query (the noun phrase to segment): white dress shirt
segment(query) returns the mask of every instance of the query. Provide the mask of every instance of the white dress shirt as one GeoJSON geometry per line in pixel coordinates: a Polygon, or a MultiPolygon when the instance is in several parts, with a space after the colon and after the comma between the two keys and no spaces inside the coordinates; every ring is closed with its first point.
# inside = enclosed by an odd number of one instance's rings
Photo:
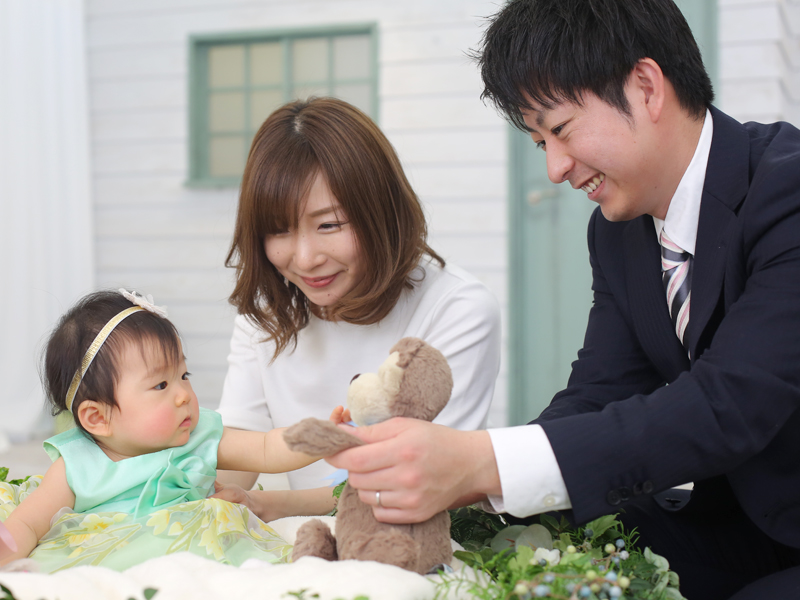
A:
{"type": "MultiPolygon", "coordinates": [[[[490,507],[497,512],[506,512],[518,517],[571,508],[571,504],[565,483],[551,445],[541,425],[526,425],[515,427],[488,430],[495,454],[502,490],[502,496],[489,496],[490,507]]],[[[665,220],[653,218],[657,237],[665,226],[672,241],[694,256],[701,200],[713,132],[711,113],[707,109],[701,134],[691,161],[680,182],[670,203],[665,220]]]]}

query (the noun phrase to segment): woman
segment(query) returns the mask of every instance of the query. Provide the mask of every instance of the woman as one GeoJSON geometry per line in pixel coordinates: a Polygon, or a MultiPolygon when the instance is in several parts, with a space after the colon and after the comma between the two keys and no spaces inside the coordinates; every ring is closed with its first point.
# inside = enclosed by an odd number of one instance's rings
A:
{"type": "MultiPolygon", "coordinates": [[[[498,301],[476,278],[444,261],[427,243],[425,216],[390,143],[370,118],[348,103],[328,97],[289,103],[271,114],[256,134],[245,169],[233,241],[226,264],[236,268],[236,284],[229,301],[238,308],[220,410],[225,426],[264,431],[293,423],[305,417],[327,417],[333,407],[344,402],[350,380],[360,372],[375,372],[393,344],[406,335],[422,338],[446,355],[454,375],[453,397],[435,422],[465,430],[484,428],[499,366],[500,324],[498,301]]],[[[292,514],[323,514],[334,505],[326,478],[334,470],[323,462],[289,474],[290,488],[306,493],[250,492],[226,486],[218,496],[245,503],[265,520],[292,514]]],[[[251,487],[258,475],[221,473],[218,481],[251,487]]]]}

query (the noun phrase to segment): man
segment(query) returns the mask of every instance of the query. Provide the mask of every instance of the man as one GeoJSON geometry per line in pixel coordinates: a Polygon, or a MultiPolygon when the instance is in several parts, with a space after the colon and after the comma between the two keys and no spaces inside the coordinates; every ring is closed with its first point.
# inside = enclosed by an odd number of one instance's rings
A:
{"type": "Polygon", "coordinates": [[[691,600],[724,599],[749,585],[736,598],[800,597],[800,290],[800,132],[786,123],[741,125],[711,106],[713,93],[690,29],[672,0],[513,0],[492,19],[479,60],[487,96],[546,152],[549,179],[583,189],[599,206],[591,218],[588,235],[594,294],[585,340],[566,388],[530,426],[466,433],[400,419],[355,432],[371,445],[341,453],[330,462],[350,470],[350,480],[381,521],[422,521],[442,508],[488,498],[497,509],[521,516],[566,509],[577,524],[621,510],[623,522],[640,530],[642,543],[665,555],[682,579],[682,592],[691,600]],[[670,488],[688,482],[696,483],[688,504],[670,488]]]}

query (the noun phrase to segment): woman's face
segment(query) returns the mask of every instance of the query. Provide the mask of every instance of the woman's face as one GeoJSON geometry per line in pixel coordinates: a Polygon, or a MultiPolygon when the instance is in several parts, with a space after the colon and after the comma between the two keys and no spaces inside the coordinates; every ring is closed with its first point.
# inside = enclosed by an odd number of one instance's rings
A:
{"type": "Polygon", "coordinates": [[[357,241],[347,216],[343,212],[338,201],[332,193],[323,174],[318,173],[308,194],[296,229],[267,235],[264,242],[264,246],[267,258],[286,279],[297,286],[306,296],[311,303],[321,307],[330,306],[352,291],[363,277],[363,266],[357,241]]]}

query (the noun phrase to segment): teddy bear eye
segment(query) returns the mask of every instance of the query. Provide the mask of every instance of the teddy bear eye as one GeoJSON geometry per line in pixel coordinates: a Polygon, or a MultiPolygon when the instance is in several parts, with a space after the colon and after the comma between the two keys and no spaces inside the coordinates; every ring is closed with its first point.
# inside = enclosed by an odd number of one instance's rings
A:
{"type": "Polygon", "coordinates": [[[356,379],[360,377],[361,374],[355,374],[357,375],[353,376],[350,382],[351,383],[356,380],[356,379]]]}

